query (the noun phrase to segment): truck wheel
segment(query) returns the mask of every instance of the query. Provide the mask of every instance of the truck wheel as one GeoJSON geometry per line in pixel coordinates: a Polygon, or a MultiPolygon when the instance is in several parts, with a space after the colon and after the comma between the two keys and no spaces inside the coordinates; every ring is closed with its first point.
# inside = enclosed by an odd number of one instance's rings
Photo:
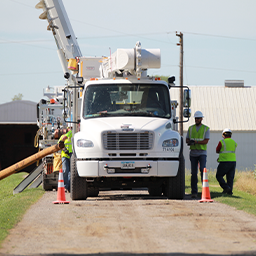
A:
{"type": "Polygon", "coordinates": [[[78,175],[76,163],[76,159],[74,155],[74,153],[71,157],[71,170],[70,191],[70,195],[72,200],[86,200],[88,195],[88,191],[87,182],[85,178],[82,178],[78,175]]]}
{"type": "Polygon", "coordinates": [[[149,187],[148,190],[150,196],[161,196],[162,194],[162,187],[149,187]]]}
{"type": "Polygon", "coordinates": [[[88,187],[88,197],[97,197],[99,193],[99,188],[93,187],[88,187]]]}
{"type": "Polygon", "coordinates": [[[52,189],[53,189],[51,185],[49,185],[49,180],[46,179],[46,175],[47,174],[43,173],[42,178],[42,186],[45,191],[52,191],[52,189]]]}
{"type": "Polygon", "coordinates": [[[165,186],[164,191],[164,195],[169,199],[183,199],[185,194],[185,160],[183,154],[179,157],[179,167],[178,172],[176,177],[170,177],[166,178],[165,186]]]}

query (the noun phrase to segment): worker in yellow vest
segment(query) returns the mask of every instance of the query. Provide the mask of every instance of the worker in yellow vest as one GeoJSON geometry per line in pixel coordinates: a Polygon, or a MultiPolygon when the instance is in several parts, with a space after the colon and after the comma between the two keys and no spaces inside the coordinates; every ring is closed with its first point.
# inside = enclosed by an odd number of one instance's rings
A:
{"type": "Polygon", "coordinates": [[[72,141],[71,143],[72,135],[72,128],[70,127],[67,128],[67,133],[62,135],[59,140],[59,143],[64,143],[64,147],[61,152],[62,162],[62,166],[64,182],[64,186],[67,191],[70,191],[70,160],[72,153],[72,141]]]}
{"type": "Polygon", "coordinates": [[[210,138],[210,128],[202,123],[203,117],[204,117],[202,112],[200,111],[196,111],[194,115],[195,120],[195,124],[189,127],[186,138],[186,142],[189,147],[190,145],[190,150],[191,172],[191,197],[193,198],[197,198],[198,189],[197,185],[198,181],[197,174],[198,176],[198,165],[199,165],[201,177],[201,182],[203,179],[203,171],[205,167],[206,169],[207,153],[207,144],[210,138]]]}
{"type": "Polygon", "coordinates": [[[223,130],[222,135],[223,139],[219,142],[216,148],[216,153],[220,154],[218,160],[219,164],[217,168],[216,178],[223,189],[223,194],[233,195],[233,183],[235,175],[236,161],[236,152],[237,144],[232,138],[231,140],[232,132],[229,128],[227,128],[223,130]],[[227,182],[226,182],[223,177],[226,176],[226,178],[227,182]]]}

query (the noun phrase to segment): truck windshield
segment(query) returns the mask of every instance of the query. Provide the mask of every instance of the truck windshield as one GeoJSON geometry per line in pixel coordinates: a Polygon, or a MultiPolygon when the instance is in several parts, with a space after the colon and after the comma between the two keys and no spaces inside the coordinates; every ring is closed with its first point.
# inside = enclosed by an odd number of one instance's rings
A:
{"type": "Polygon", "coordinates": [[[94,85],[88,86],[84,95],[83,118],[88,118],[110,116],[147,116],[165,118],[170,118],[171,114],[169,92],[167,87],[160,84],[156,85],[148,84],[134,84],[130,85],[124,84],[107,85],[94,85]]]}

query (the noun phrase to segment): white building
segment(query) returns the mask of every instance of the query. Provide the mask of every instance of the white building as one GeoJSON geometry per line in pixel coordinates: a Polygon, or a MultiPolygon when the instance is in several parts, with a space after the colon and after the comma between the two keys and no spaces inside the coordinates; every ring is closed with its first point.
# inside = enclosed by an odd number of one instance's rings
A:
{"type": "MultiPolygon", "coordinates": [[[[248,87],[242,86],[236,87],[231,84],[231,86],[190,86],[192,99],[191,106],[192,115],[190,119],[187,123],[184,123],[183,130],[184,142],[187,133],[188,127],[194,123],[193,114],[198,110],[202,111],[204,115],[203,123],[210,127],[210,140],[208,144],[207,169],[216,169],[218,164],[217,159],[216,148],[218,143],[222,138],[222,132],[224,128],[230,128],[233,133],[232,138],[237,142],[238,146],[236,151],[237,155],[237,170],[254,170],[256,163],[256,86],[248,87]]],[[[189,157],[189,147],[184,143],[184,147],[185,165],[187,169],[191,169],[189,157]]],[[[179,95],[180,91],[178,87],[177,89],[171,89],[171,97],[179,102],[179,95]]]]}

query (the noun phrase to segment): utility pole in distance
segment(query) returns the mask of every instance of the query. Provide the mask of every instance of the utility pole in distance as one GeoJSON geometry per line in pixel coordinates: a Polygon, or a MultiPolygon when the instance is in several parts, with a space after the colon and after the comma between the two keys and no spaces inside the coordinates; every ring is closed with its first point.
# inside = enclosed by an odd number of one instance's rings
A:
{"type": "Polygon", "coordinates": [[[180,46],[180,98],[179,119],[180,123],[179,124],[179,131],[181,136],[183,136],[183,104],[184,106],[183,99],[183,33],[180,32],[179,35],[176,31],[176,37],[177,35],[180,39],[178,44],[177,42],[177,45],[180,46]]]}

